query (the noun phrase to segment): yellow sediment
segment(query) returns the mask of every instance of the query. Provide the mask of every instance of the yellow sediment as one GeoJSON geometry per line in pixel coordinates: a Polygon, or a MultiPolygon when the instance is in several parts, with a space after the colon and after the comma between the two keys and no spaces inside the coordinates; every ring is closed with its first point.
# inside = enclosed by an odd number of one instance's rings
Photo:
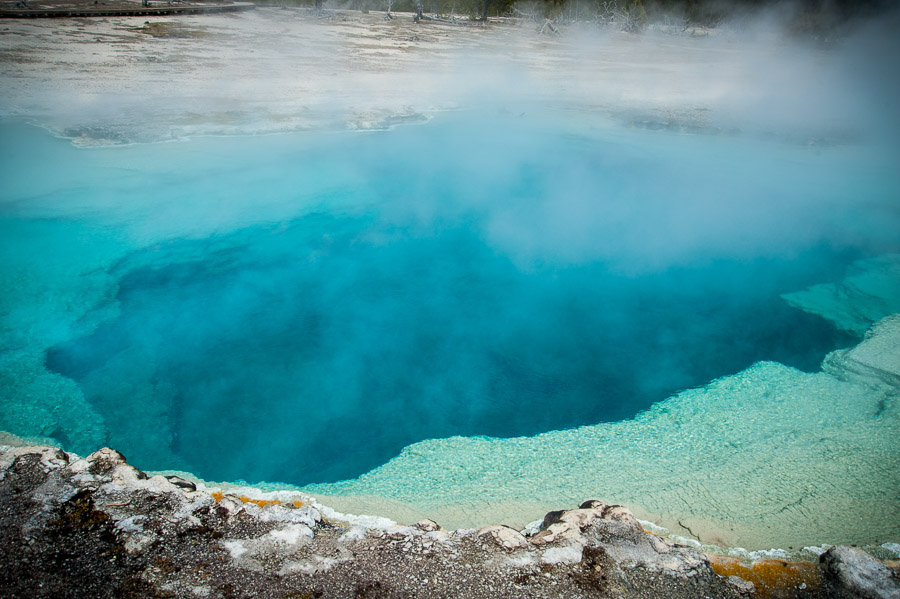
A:
{"type": "Polygon", "coordinates": [[[792,592],[798,588],[814,590],[820,587],[822,583],[822,572],[816,564],[807,562],[790,562],[782,560],[759,560],[748,565],[737,558],[714,555],[709,555],[711,566],[716,574],[726,577],[734,575],[753,583],[756,588],[756,595],[762,599],[774,598],[791,596],[792,592]]]}
{"type": "MultiPolygon", "coordinates": [[[[261,507],[266,507],[272,505],[282,505],[282,501],[277,499],[270,500],[249,498],[249,497],[242,495],[237,498],[243,503],[251,503],[261,507]]],[[[220,491],[215,491],[210,493],[213,498],[218,502],[225,498],[225,494],[220,491]]],[[[302,507],[305,504],[299,500],[295,500],[286,505],[296,508],[302,507]]]]}
{"type": "Polygon", "coordinates": [[[240,500],[244,503],[252,503],[260,507],[265,507],[271,505],[281,505],[282,502],[279,500],[267,500],[255,499],[249,498],[245,496],[240,496],[240,500]]]}

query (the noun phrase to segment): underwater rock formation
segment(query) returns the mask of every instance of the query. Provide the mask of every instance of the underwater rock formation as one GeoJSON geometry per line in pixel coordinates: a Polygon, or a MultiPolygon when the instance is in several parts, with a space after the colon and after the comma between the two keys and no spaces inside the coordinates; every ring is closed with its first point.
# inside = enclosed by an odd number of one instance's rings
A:
{"type": "Polygon", "coordinates": [[[859,344],[827,355],[820,372],[808,373],[773,362],[760,362],[742,372],[715,380],[700,388],[686,390],[630,420],[513,439],[455,438],[424,441],[408,447],[393,461],[353,481],[306,487],[353,512],[352,501],[373,496],[390,497],[421,509],[419,513],[458,526],[487,524],[491,518],[518,525],[535,505],[513,505],[524,496],[546,506],[577,500],[591,489],[602,489],[602,499],[626,502],[643,518],[705,542],[759,549],[839,543],[882,544],[900,533],[900,506],[895,495],[899,475],[891,465],[898,446],[900,381],[900,315],[879,320],[859,344]],[[870,516],[851,520],[843,515],[854,512],[870,516]],[[342,504],[341,494],[351,497],[342,504]]]}
{"type": "MultiPolygon", "coordinates": [[[[326,519],[327,509],[300,500],[254,499],[213,491],[178,477],[149,476],[128,464],[120,453],[106,447],[84,458],[47,446],[0,447],[0,589],[5,597],[504,597],[721,597],[889,597],[899,589],[895,572],[863,552],[845,547],[833,549],[823,556],[823,571],[806,564],[808,584],[790,576],[769,575],[761,589],[740,576],[720,574],[707,555],[644,530],[628,508],[587,501],[577,509],[549,513],[540,525],[523,533],[501,526],[449,531],[428,519],[411,526],[392,525],[373,528],[326,519]]],[[[792,572],[786,561],[780,570],[792,572]]]]}
{"type": "Polygon", "coordinates": [[[896,254],[887,254],[865,260],[861,260],[852,265],[844,279],[840,282],[819,284],[804,290],[782,295],[789,304],[797,308],[830,320],[839,328],[852,332],[860,336],[864,335],[872,324],[888,315],[900,312],[900,257],[896,254]]]}

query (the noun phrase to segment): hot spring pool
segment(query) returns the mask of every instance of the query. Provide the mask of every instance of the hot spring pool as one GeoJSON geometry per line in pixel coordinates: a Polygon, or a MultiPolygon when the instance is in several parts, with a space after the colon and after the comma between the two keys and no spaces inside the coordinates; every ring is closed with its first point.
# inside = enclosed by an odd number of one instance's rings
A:
{"type": "MultiPolygon", "coordinates": [[[[631,459],[649,477],[642,455],[690,486],[718,479],[721,466],[686,457],[693,451],[748,451],[769,430],[772,460],[792,457],[779,443],[805,443],[833,424],[808,421],[786,436],[770,430],[785,412],[766,413],[779,385],[816,377],[826,353],[860,343],[860,337],[788,304],[781,295],[843,278],[853,262],[900,250],[897,176],[887,156],[861,144],[803,146],[747,137],[691,135],[597,126],[586,129],[558,114],[540,118],[464,112],[443,115],[424,125],[370,133],[317,133],[202,139],[80,150],[35,128],[6,122],[0,135],[2,265],[0,274],[1,428],[23,436],[49,438],[81,454],[111,444],[143,470],[182,469],[209,480],[288,483],[331,494],[375,495],[433,508],[488,500],[539,504],[605,494],[621,502],[638,493],[574,475],[607,458],[627,473],[631,459]],[[674,422],[652,416],[664,399],[698,394],[693,417],[674,422]],[[715,414],[738,414],[731,400],[764,410],[710,439],[715,414]],[[752,368],[736,389],[711,394],[705,384],[752,368]],[[653,447],[663,433],[682,439],[684,461],[665,462],[673,447],[653,447]],[[458,446],[500,444],[493,458],[458,446]],[[397,463],[433,453],[399,474],[397,463]],[[400,461],[354,481],[403,452],[400,461]]],[[[800,390],[788,413],[815,414],[800,390]]],[[[873,433],[879,451],[897,449],[873,433]]]]}

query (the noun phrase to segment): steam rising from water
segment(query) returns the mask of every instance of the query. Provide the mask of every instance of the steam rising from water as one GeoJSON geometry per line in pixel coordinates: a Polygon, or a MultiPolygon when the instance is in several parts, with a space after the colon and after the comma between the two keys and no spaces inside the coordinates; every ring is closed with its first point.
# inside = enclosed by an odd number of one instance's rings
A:
{"type": "MultiPolygon", "coordinates": [[[[850,341],[825,322],[787,307],[779,294],[837,277],[849,259],[891,244],[893,237],[860,239],[887,216],[880,209],[861,213],[845,200],[848,181],[830,181],[830,165],[852,161],[852,152],[836,149],[821,156],[807,150],[748,142],[618,132],[558,133],[564,124],[491,115],[460,114],[422,126],[379,134],[221,141],[204,145],[203,159],[165,177],[177,185],[138,180],[128,192],[132,206],[153,206],[158,195],[186,198],[158,207],[163,225],[219,220],[215,235],[171,241],[125,255],[109,272],[117,281],[113,305],[118,317],[48,351],[47,367],[79,382],[86,397],[104,415],[116,444],[143,466],[160,459],[159,439],[118,434],[144,410],[164,414],[165,447],[180,465],[209,478],[319,482],[359,476],[417,440],[462,435],[518,436],[627,417],[681,390],[768,358],[813,371],[826,352],[850,341]],[[320,177],[323,166],[353,155],[347,178],[336,172],[327,192],[308,196],[304,183],[320,177]],[[282,213],[278,223],[243,227],[244,215],[263,206],[282,213]],[[762,182],[743,174],[747,163],[768,175],[762,182]],[[268,174],[247,187],[247,172],[268,174]],[[811,207],[830,207],[823,219],[811,207]],[[281,149],[275,156],[265,152],[274,142],[281,149]],[[232,212],[220,213],[222,197],[232,212]]],[[[137,160],[152,165],[160,161],[137,148],[137,160]]],[[[86,154],[90,162],[113,149],[86,154]]]]}
{"type": "MultiPolygon", "coordinates": [[[[672,394],[769,359],[812,372],[826,352],[854,342],[827,322],[788,307],[779,295],[838,278],[853,259],[900,250],[900,178],[895,171],[897,72],[886,59],[898,43],[879,25],[866,24],[830,50],[788,40],[765,26],[693,40],[656,33],[634,36],[581,31],[553,41],[511,29],[464,33],[480,45],[441,43],[438,26],[422,28],[421,55],[360,58],[352,41],[304,56],[296,44],[323,39],[322,31],[277,18],[283,37],[266,35],[279,13],[261,10],[240,21],[241,41],[189,48],[206,61],[253,43],[257,55],[220,69],[138,67],[129,73],[136,95],[112,93],[118,72],[101,71],[77,105],[63,107],[44,81],[26,90],[11,80],[5,113],[16,100],[59,129],[129,140],[154,140],[190,133],[267,131],[350,124],[358,129],[423,118],[437,106],[463,106],[424,125],[378,132],[239,137],[80,151],[17,126],[5,126],[0,147],[0,230],[11,242],[2,249],[2,426],[27,435],[51,437],[82,453],[109,442],[144,468],[186,468],[208,478],[321,482],[359,476],[418,440],[462,435],[518,436],[630,417],[672,394]],[[162,111],[163,97],[191,103],[191,110],[162,111]],[[509,51],[498,60],[491,47],[509,51]]],[[[147,46],[169,61],[188,41],[147,46]]]]}
{"type": "MultiPolygon", "coordinates": [[[[109,34],[123,44],[80,43],[84,35],[45,35],[40,45],[25,40],[10,49],[10,57],[22,61],[5,76],[1,113],[37,119],[71,135],[113,141],[170,139],[186,135],[379,126],[402,114],[408,117],[450,107],[505,107],[516,114],[551,106],[577,110],[584,124],[600,113],[631,121],[781,137],[804,143],[877,137],[896,146],[897,112],[891,105],[898,93],[897,67],[887,58],[898,54],[897,10],[870,21],[852,21],[827,44],[787,34],[781,13],[764,14],[691,37],[676,30],[651,29],[638,36],[581,24],[567,29],[561,38],[537,35],[529,22],[483,29],[427,23],[413,26],[405,20],[385,21],[380,15],[351,12],[326,20],[311,18],[302,11],[263,9],[233,17],[182,17],[169,24],[185,36],[154,38],[140,32],[142,21],[114,23],[109,34]],[[66,76],[81,71],[93,73],[90,78],[66,76]]],[[[30,36],[43,33],[37,25],[22,25],[30,36]]],[[[107,33],[94,28],[102,42],[107,33]]]]}

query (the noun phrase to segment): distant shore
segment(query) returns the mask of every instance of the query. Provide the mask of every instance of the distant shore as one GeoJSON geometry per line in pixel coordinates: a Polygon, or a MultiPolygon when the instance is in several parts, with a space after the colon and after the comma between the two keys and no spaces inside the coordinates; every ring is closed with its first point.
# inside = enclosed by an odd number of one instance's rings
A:
{"type": "Polygon", "coordinates": [[[18,2],[12,6],[0,6],[0,18],[17,19],[56,18],[74,18],[137,17],[206,14],[252,10],[257,5],[247,2],[193,4],[181,1],[175,2],[149,2],[141,4],[120,0],[109,2],[96,2],[92,4],[82,4],[43,2],[18,2]]]}

